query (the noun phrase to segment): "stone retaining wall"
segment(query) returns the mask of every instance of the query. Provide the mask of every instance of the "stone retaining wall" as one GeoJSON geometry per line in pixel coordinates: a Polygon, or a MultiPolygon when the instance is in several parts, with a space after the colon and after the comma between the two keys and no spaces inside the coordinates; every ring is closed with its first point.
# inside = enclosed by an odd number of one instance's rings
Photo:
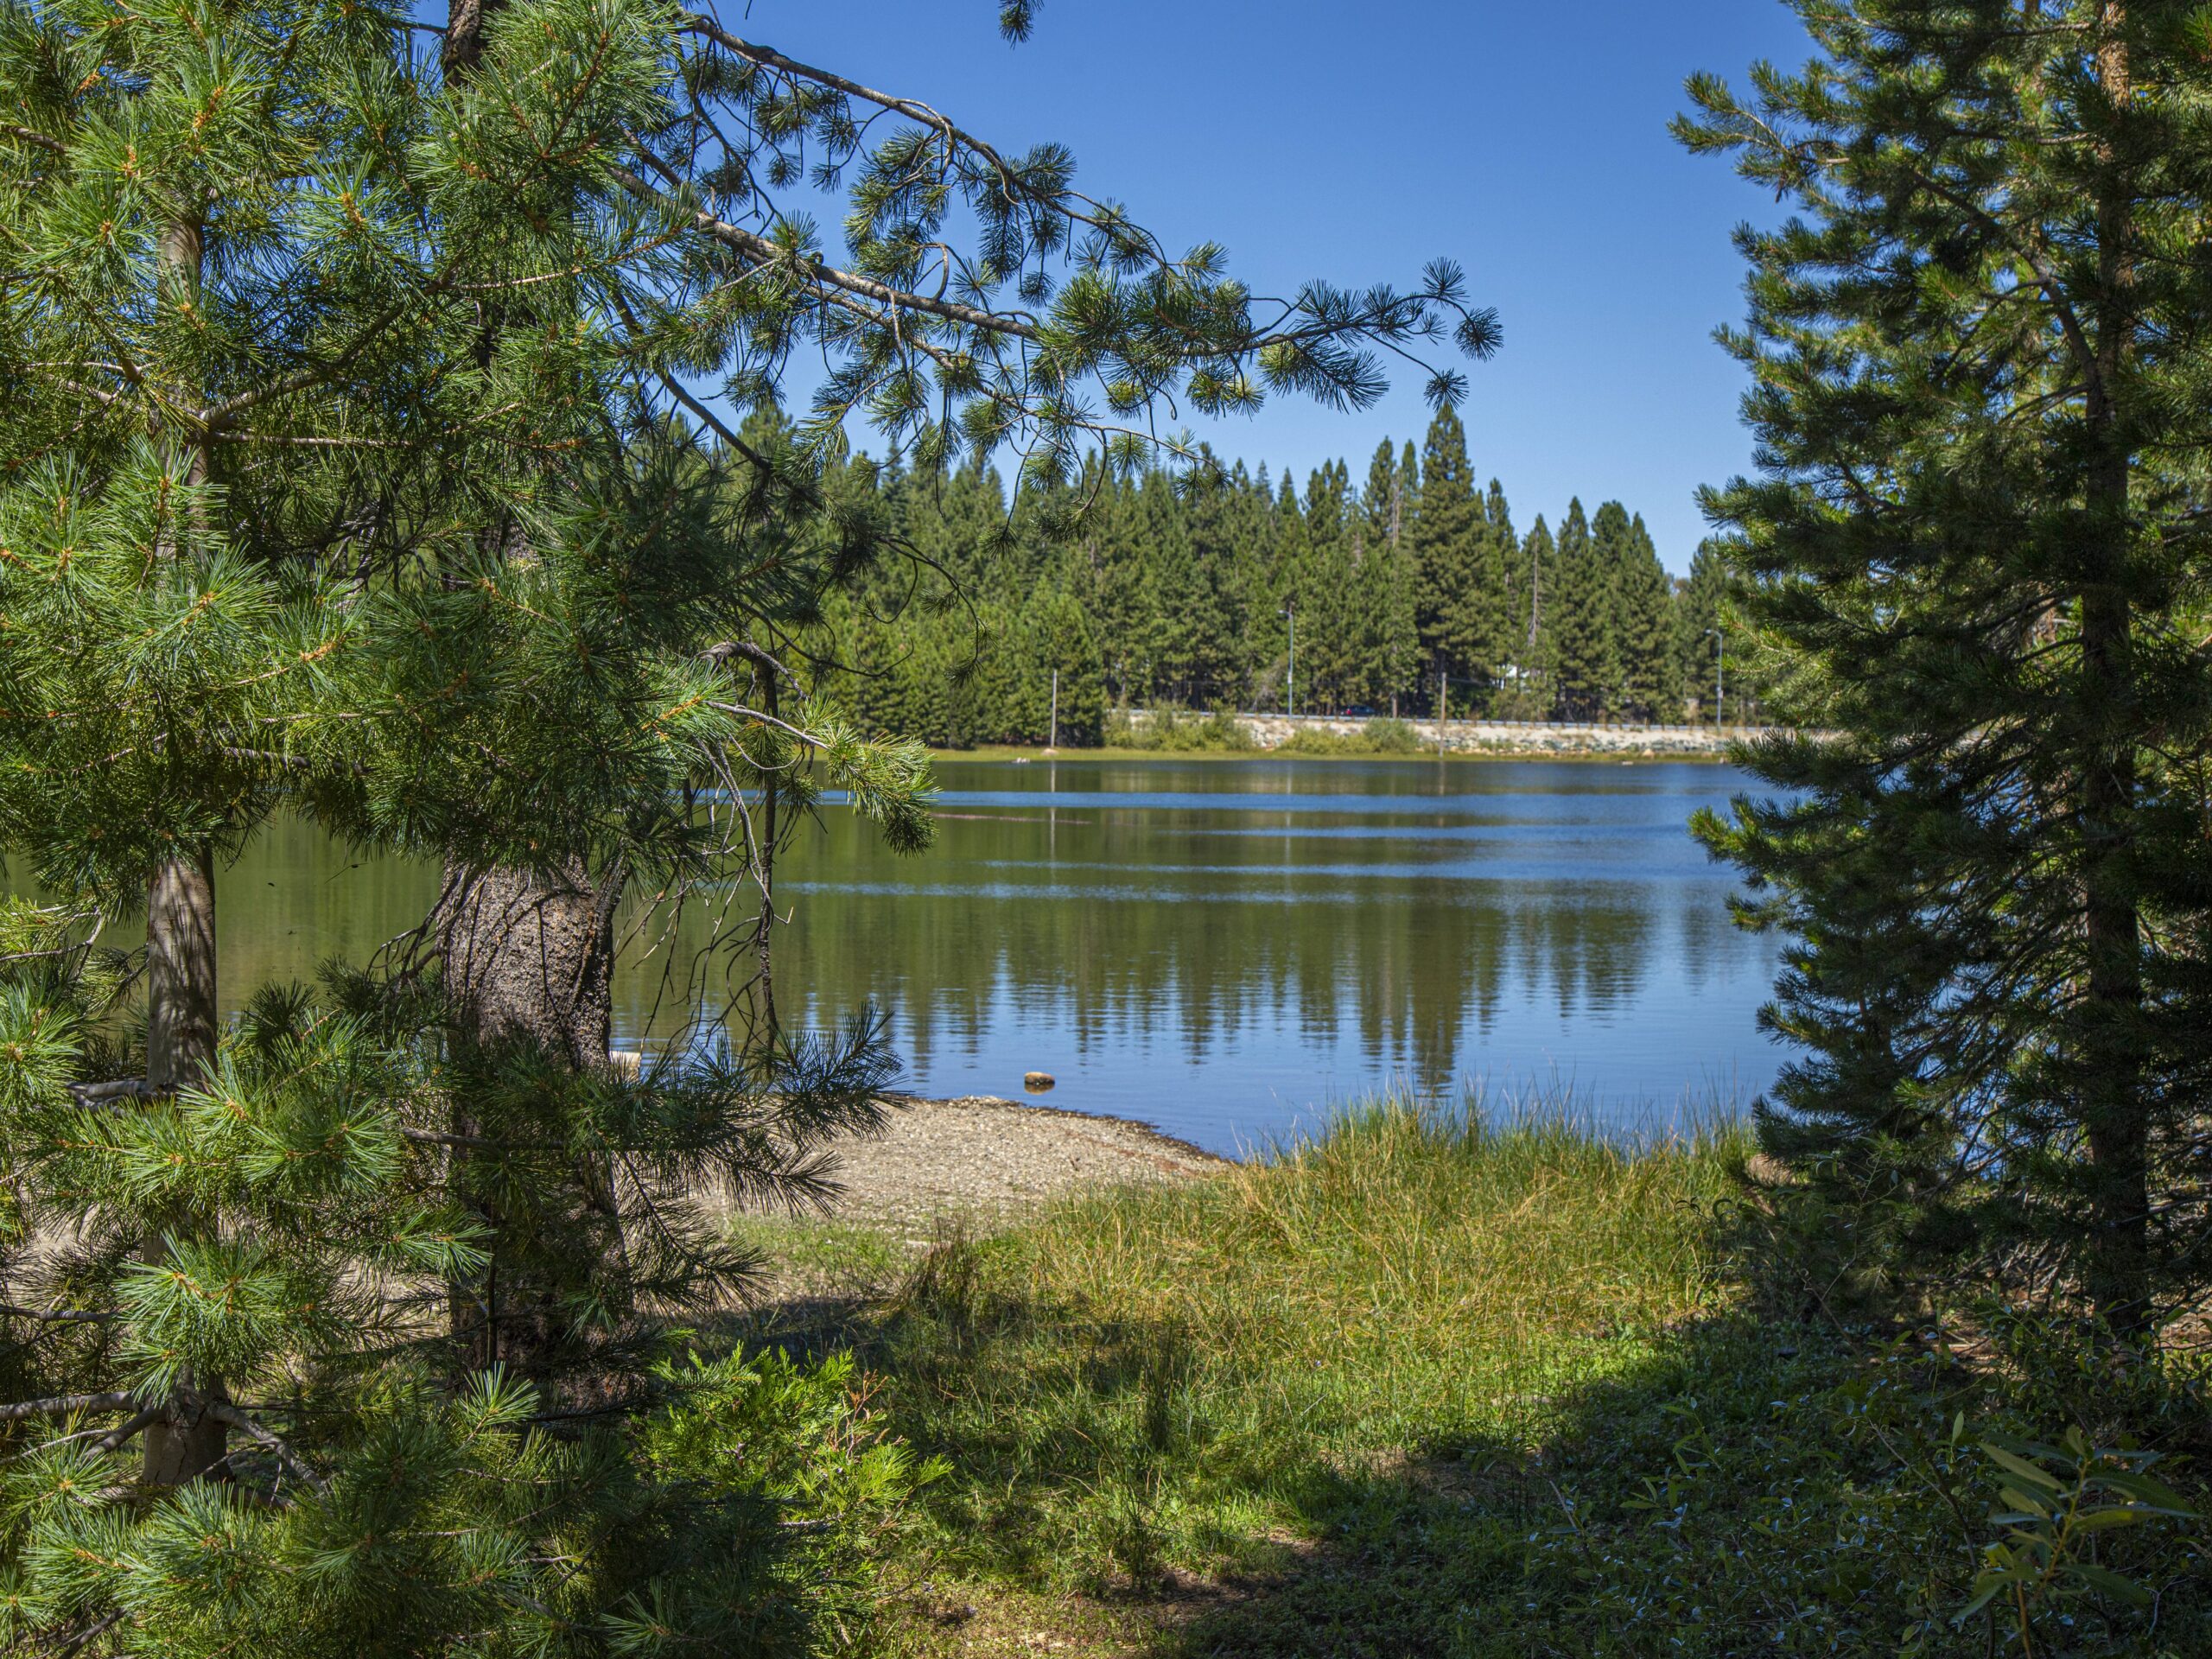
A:
{"type": "MultiPolygon", "coordinates": [[[[1758,734],[1762,728],[1729,728],[1720,732],[1711,727],[1610,725],[1556,722],[1521,722],[1452,720],[1446,722],[1442,747],[1447,752],[1512,754],[1586,754],[1722,756],[1732,741],[1758,734]]],[[[1369,723],[1366,719],[1302,715],[1238,715],[1236,721],[1262,750],[1278,748],[1295,732],[1313,732],[1356,738],[1369,723]]],[[[1438,747],[1437,728],[1433,720],[1407,720],[1428,750],[1438,747]]],[[[1150,720],[1150,711],[1131,711],[1133,721],[1150,720]]]]}

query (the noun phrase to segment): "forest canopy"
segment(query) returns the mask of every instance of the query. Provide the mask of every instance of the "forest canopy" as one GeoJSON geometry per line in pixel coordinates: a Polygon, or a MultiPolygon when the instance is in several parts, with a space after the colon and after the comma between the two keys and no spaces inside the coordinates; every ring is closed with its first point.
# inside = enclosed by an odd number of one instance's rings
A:
{"type": "MultiPolygon", "coordinates": [[[[1419,447],[1383,440],[1357,476],[1344,460],[1324,464],[1300,481],[1200,453],[1193,467],[1114,469],[1093,457],[1065,482],[1015,489],[981,465],[936,474],[855,459],[826,486],[840,500],[896,528],[927,560],[926,575],[886,569],[826,600],[809,683],[870,730],[912,735],[938,747],[1043,743],[1053,735],[1052,683],[1058,675],[1058,739],[1095,744],[1113,708],[1281,710],[1290,706],[1294,626],[1296,712],[1430,715],[1445,696],[1454,717],[1674,723],[1712,717],[1718,688],[1738,724],[1755,710],[1750,637],[1724,662],[1721,566],[1714,546],[1699,548],[1683,580],[1669,576],[1640,516],[1611,500],[1588,514],[1579,499],[1519,530],[1503,484],[1478,485],[1457,415],[1443,410],[1419,447]]],[[[764,416],[749,432],[763,448],[791,441],[780,423],[764,416]]]]}

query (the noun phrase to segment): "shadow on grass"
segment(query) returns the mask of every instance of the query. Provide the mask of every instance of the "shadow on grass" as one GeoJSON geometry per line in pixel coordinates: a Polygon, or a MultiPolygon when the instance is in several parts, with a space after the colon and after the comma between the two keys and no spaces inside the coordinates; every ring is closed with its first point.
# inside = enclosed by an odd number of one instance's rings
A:
{"type": "MultiPolygon", "coordinates": [[[[1653,1332],[1593,1335],[1576,1376],[1427,1425],[1394,1445],[1353,1445],[1292,1419],[1257,1413],[1199,1332],[1135,1319],[1099,1319],[1008,1294],[965,1248],[938,1251],[893,1301],[785,1310],[779,1340],[855,1346],[879,1375],[893,1431],[957,1467],[930,1498],[914,1547],[942,1593],[915,1604],[908,1647],[921,1653],[1124,1652],[1165,1659],[1276,1655],[1344,1659],[1541,1659],[1542,1656],[1982,1655],[1993,1650],[1985,1620],[1955,1628],[1986,1533],[1916,1479],[1911,1460],[1942,1437],[1956,1398],[1938,1361],[1909,1344],[1875,1358],[1865,1338],[1783,1312],[1772,1294],[1653,1332]],[[997,1586],[1024,1597],[1020,1617],[996,1627],[963,1599],[997,1586]]],[[[2160,1633],[2120,1608],[2084,1602],[2066,1617],[2064,1653],[2171,1656],[2212,1651],[2203,1609],[2179,1597],[2160,1633]]]]}
{"type": "MultiPolygon", "coordinates": [[[[1545,1656],[1980,1655],[1995,1650],[1986,1619],[1959,1625],[1997,1496],[1961,1417],[2002,1408],[1983,1382],[1910,1332],[1847,1331],[1818,1316],[1738,1179],[1744,1147],[1726,1135],[1624,1153],[1566,1124],[1379,1108],[1346,1117],[1323,1141],[1206,1182],[1058,1207],[982,1245],[950,1238],[909,1269],[856,1238],[763,1239],[810,1262],[817,1281],[731,1333],[798,1352],[852,1348],[870,1372],[885,1429],[953,1467],[915,1509],[885,1581],[898,1599],[893,1650],[911,1653],[1304,1656],[1327,1659],[1543,1659],[1545,1656]]],[[[2120,1534],[2100,1541],[2101,1565],[2139,1574],[2158,1597],[2145,1613],[2087,1595],[2060,1609],[2034,1652],[2167,1657],[2212,1653],[2204,1593],[2120,1534]]],[[[2064,1421],[2009,1422],[2049,1438],[2064,1421]]]]}
{"type": "MultiPolygon", "coordinates": [[[[1281,1469],[1269,1488],[1308,1544],[1280,1551],[1274,1567],[1229,1577],[1213,1605],[1194,1602],[1149,1645],[1160,1656],[1298,1655],[1343,1659],[1503,1659],[1507,1656],[1849,1651],[1849,1630],[1897,1621],[1868,1618],[1878,1569],[1871,1556],[1856,1569],[1821,1547],[1821,1584],[1810,1588],[1796,1571],[1778,1574],[1749,1534],[1783,1521],[1806,1498],[1801,1447],[1777,1444],[1802,1428],[1788,1423],[1789,1402],[1823,1399],[1841,1380],[1845,1357],[1808,1332],[1781,1338],[1749,1318],[1713,1318],[1673,1328],[1603,1378],[1516,1403],[1508,1423],[1443,1425],[1424,1443],[1281,1469]]],[[[1894,1634],[1865,1650],[1895,1653],[1894,1634]]],[[[1833,1518],[1806,1514],[1809,1529],[1833,1518]]]]}

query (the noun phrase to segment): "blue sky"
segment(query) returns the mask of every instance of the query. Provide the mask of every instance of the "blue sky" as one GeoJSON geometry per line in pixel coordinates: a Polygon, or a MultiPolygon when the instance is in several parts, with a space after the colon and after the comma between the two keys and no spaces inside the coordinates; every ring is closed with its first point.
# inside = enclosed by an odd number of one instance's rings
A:
{"type": "MultiPolygon", "coordinates": [[[[1492,364],[1473,365],[1464,416],[1477,468],[1503,480],[1523,530],[1540,510],[1555,523],[1568,497],[1618,498],[1645,515],[1669,568],[1681,571],[1704,529],[1693,492],[1746,467],[1750,444],[1737,415],[1741,372],[1709,340],[1713,327],[1741,316],[1740,265],[1727,238],[1733,224],[1776,209],[1718,162],[1692,160],[1666,134],[1687,73],[1704,67],[1738,79],[1754,58],[1800,60],[1806,43],[1780,0],[1510,4],[1500,0],[1046,0],[1033,41],[1014,48],[998,37],[995,0],[721,0],[723,21],[753,38],[882,88],[925,99],[1002,147],[1055,139],[1075,150],[1079,188],[1122,201],[1173,248],[1215,238],[1257,291],[1287,292],[1303,279],[1412,281],[1428,258],[1447,254],[1466,267],[1472,297],[1501,311],[1507,344],[1492,364]]],[[[1197,429],[1225,454],[1298,470],[1345,454],[1357,480],[1379,439],[1419,437],[1428,419],[1416,373],[1407,372],[1378,408],[1351,416],[1279,397],[1255,416],[1197,429]]]]}

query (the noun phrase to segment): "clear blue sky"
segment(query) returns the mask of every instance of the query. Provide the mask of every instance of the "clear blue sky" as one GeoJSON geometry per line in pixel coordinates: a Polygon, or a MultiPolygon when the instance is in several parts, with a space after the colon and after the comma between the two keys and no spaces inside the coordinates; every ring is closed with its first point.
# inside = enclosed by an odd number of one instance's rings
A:
{"type": "MultiPolygon", "coordinates": [[[[1058,139],[1074,149],[1080,188],[1122,201],[1173,249],[1215,238],[1257,291],[1287,293],[1301,279],[1413,281],[1427,259],[1447,254],[1466,267],[1472,297],[1501,311],[1506,348],[1491,364],[1470,365],[1471,393],[1462,409],[1477,468],[1503,480],[1522,529],[1541,511],[1555,524],[1568,497],[1619,498],[1645,516],[1669,568],[1681,572],[1704,530],[1692,493],[1748,466],[1750,442],[1737,417],[1741,372],[1709,340],[1715,325],[1741,316],[1741,267],[1727,238],[1733,224],[1777,211],[1719,162],[1688,158],[1665,132],[1688,73],[1705,67],[1738,79],[1756,57],[1798,62],[1805,40],[1780,0],[1514,3],[1491,0],[1045,0],[1034,37],[1018,48],[999,39],[995,0],[721,0],[721,16],[750,37],[881,87],[925,99],[1002,147],[1058,139]]],[[[1350,416],[1278,397],[1255,416],[1198,429],[1225,454],[1298,470],[1344,454],[1358,479],[1380,437],[1419,437],[1428,419],[1416,373],[1408,372],[1376,410],[1350,416]]]]}

